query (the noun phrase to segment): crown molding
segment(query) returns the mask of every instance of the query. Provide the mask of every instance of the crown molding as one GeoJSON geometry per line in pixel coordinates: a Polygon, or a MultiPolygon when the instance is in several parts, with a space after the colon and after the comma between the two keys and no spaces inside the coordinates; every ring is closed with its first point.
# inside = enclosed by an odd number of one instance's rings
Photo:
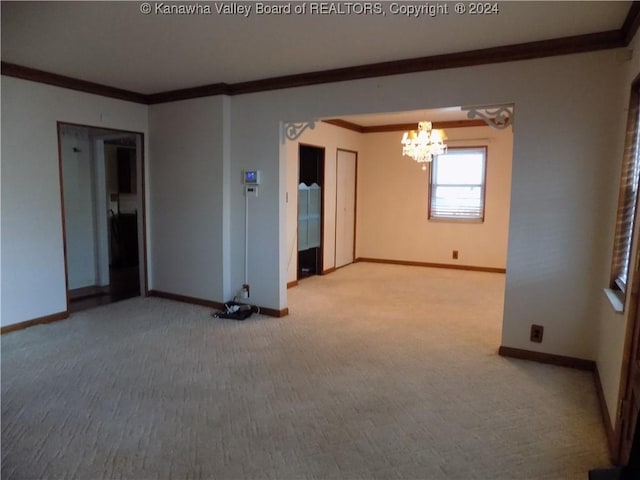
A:
{"type": "MultiPolygon", "coordinates": [[[[373,133],[396,132],[400,131],[415,130],[417,127],[417,123],[392,124],[372,126],[362,126],[358,124],[340,119],[324,119],[322,122],[357,132],[366,134],[373,133]]],[[[448,121],[432,122],[432,128],[437,129],[465,128],[474,127],[483,127],[487,126],[486,122],[482,120],[455,120],[453,121],[448,121]]]]}
{"type": "Polygon", "coordinates": [[[533,59],[626,47],[633,38],[640,26],[640,2],[633,1],[621,29],[540,41],[447,54],[385,62],[269,78],[232,84],[218,83],[152,94],[143,94],[1,61],[1,73],[4,75],[143,104],[156,104],[216,95],[237,95],[362,79],[455,68],[492,64],[533,59]]]}
{"type": "MultiPolygon", "coordinates": [[[[466,128],[473,127],[483,127],[487,126],[485,122],[481,120],[454,120],[452,121],[436,121],[432,122],[432,129],[439,129],[466,128]]],[[[412,123],[385,125],[363,127],[365,133],[374,133],[391,132],[413,130],[417,129],[417,122],[412,123]]]]}
{"type": "Polygon", "coordinates": [[[146,103],[151,104],[157,104],[203,97],[221,95],[232,95],[232,86],[225,83],[216,83],[218,84],[213,84],[190,88],[157,93],[155,94],[146,95],[146,103]]]}
{"type": "Polygon", "coordinates": [[[322,122],[349,130],[354,131],[360,133],[364,133],[364,127],[358,124],[344,120],[340,119],[323,119],[322,122]]]}
{"type": "Polygon", "coordinates": [[[83,80],[31,68],[2,61],[0,64],[0,71],[2,75],[8,76],[69,89],[137,103],[148,104],[147,95],[83,80]]]}
{"type": "Polygon", "coordinates": [[[234,95],[338,82],[438,70],[482,65],[588,52],[623,47],[624,45],[620,29],[604,32],[533,42],[456,53],[386,62],[322,71],[312,72],[240,83],[231,85],[231,94],[234,95]]]}
{"type": "Polygon", "coordinates": [[[637,32],[640,25],[640,2],[633,1],[626,18],[620,30],[622,39],[623,39],[625,45],[623,46],[628,46],[633,39],[637,32]]]}

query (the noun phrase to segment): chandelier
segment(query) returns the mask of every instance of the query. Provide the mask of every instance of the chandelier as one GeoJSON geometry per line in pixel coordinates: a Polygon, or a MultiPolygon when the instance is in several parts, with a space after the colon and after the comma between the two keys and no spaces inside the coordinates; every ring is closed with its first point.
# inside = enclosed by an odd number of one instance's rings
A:
{"type": "Polygon", "coordinates": [[[418,131],[412,130],[404,133],[402,140],[403,150],[402,152],[403,156],[408,156],[412,158],[417,162],[422,164],[422,170],[426,170],[426,162],[431,162],[434,156],[442,154],[446,152],[447,146],[443,143],[446,138],[442,130],[433,130],[431,121],[422,121],[418,123],[418,131]]]}

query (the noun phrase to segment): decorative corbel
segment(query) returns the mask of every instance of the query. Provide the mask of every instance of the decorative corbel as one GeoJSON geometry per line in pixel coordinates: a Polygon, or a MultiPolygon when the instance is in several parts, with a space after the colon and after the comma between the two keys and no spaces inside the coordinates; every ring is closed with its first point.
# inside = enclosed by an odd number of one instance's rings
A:
{"type": "Polygon", "coordinates": [[[292,141],[297,139],[308,129],[314,129],[316,122],[315,120],[304,122],[284,122],[284,128],[285,138],[292,141]]]}
{"type": "Polygon", "coordinates": [[[461,110],[469,112],[467,115],[470,120],[478,117],[485,121],[486,124],[491,127],[500,130],[505,129],[513,124],[514,110],[514,104],[506,104],[504,105],[492,105],[482,106],[462,107],[461,110]]]}

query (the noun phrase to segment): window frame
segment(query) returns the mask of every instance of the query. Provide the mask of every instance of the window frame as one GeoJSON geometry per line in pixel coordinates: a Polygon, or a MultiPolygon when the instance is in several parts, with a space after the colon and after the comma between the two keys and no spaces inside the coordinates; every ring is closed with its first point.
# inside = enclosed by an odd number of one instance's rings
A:
{"type": "MultiPolygon", "coordinates": [[[[429,174],[428,199],[428,220],[438,222],[451,222],[474,223],[484,223],[486,216],[486,198],[487,182],[488,160],[488,145],[477,145],[473,146],[449,147],[444,155],[458,151],[469,150],[482,151],[483,155],[483,177],[480,185],[481,189],[482,209],[479,217],[474,217],[442,216],[433,214],[433,195],[438,184],[434,184],[434,177],[435,163],[438,159],[437,155],[430,163],[429,174]]],[[[459,186],[468,186],[471,184],[456,184],[459,186]]]]}
{"type": "Polygon", "coordinates": [[[631,273],[632,257],[635,238],[635,227],[638,211],[638,199],[640,195],[640,183],[639,179],[640,165],[640,76],[632,83],[625,134],[624,153],[620,177],[618,202],[614,235],[614,244],[611,259],[610,288],[618,297],[622,305],[621,311],[624,311],[631,273]],[[633,189],[630,195],[628,191],[629,187],[633,189]]]}

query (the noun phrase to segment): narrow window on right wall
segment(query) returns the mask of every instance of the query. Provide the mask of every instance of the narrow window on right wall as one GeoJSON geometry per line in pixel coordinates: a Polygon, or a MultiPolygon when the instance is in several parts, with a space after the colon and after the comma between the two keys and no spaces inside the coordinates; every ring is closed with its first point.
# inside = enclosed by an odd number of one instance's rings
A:
{"type": "Polygon", "coordinates": [[[447,153],[434,157],[431,167],[429,205],[429,219],[438,220],[453,220],[479,222],[484,222],[484,206],[486,183],[487,147],[461,147],[459,148],[449,148],[447,153]]]}
{"type": "Polygon", "coordinates": [[[636,216],[638,193],[638,185],[640,172],[638,127],[639,123],[640,84],[637,80],[632,87],[626,134],[619,196],[611,274],[611,289],[618,292],[623,305],[627,290],[633,240],[633,230],[636,216]]]}

